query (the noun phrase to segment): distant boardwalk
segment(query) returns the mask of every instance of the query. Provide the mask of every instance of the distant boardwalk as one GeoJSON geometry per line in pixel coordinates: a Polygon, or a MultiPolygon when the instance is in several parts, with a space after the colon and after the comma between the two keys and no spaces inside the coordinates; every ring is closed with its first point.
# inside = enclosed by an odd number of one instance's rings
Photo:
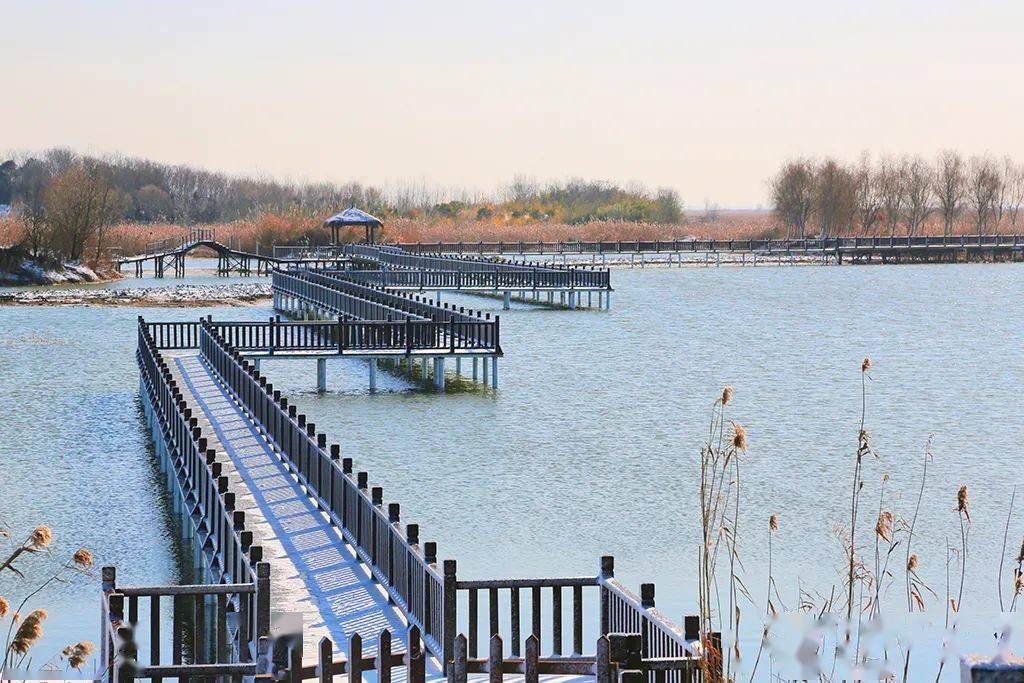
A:
{"type": "Polygon", "coordinates": [[[745,253],[760,256],[764,263],[772,264],[772,258],[784,255],[821,255],[835,264],[879,262],[889,263],[1024,260],[1024,237],[1013,235],[961,235],[941,237],[928,236],[856,237],[785,239],[710,240],[704,239],[585,241],[418,242],[397,244],[402,250],[415,254],[504,255],[571,255],[745,253]]]}
{"type": "Polygon", "coordinates": [[[613,558],[603,557],[593,573],[558,577],[466,580],[458,576],[455,559],[439,560],[437,543],[422,540],[420,526],[402,521],[399,503],[385,503],[382,489],[303,415],[264,378],[244,350],[265,342],[269,321],[259,335],[207,319],[194,323],[150,323],[140,319],[138,357],[143,401],[161,465],[185,533],[191,541],[204,582],[185,586],[124,586],[117,581],[115,568],[104,568],[102,660],[110,679],[248,676],[267,671],[294,681],[346,674],[354,681],[370,670],[383,681],[405,679],[416,682],[443,675],[454,683],[464,683],[471,674],[486,674],[494,682],[509,674],[532,682],[551,675],[611,683],[622,672],[659,681],[702,681],[703,637],[717,643],[718,634],[703,634],[698,618],[688,616],[682,629],[655,608],[653,584],[642,584],[639,596],[615,581],[613,558]],[[160,633],[167,611],[171,611],[171,635],[160,633]]]}

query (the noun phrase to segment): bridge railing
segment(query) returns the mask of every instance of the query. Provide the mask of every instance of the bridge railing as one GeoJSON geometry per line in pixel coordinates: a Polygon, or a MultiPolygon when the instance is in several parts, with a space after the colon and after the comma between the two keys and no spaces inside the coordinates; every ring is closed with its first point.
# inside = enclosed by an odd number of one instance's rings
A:
{"type": "Polygon", "coordinates": [[[500,318],[496,315],[492,321],[489,312],[483,315],[444,304],[438,306],[428,302],[417,295],[390,291],[308,271],[289,272],[274,270],[273,275],[274,290],[279,293],[294,296],[339,316],[352,316],[367,321],[375,321],[391,331],[382,334],[405,334],[399,328],[397,320],[411,319],[412,323],[406,323],[407,337],[412,349],[431,340],[448,339],[442,346],[448,346],[453,353],[456,349],[492,349],[500,354],[500,318]]]}
{"type": "Polygon", "coordinates": [[[431,255],[420,253],[409,253],[397,247],[384,245],[380,246],[359,245],[346,245],[347,253],[392,267],[441,271],[454,271],[477,272],[481,271],[530,273],[524,276],[524,286],[534,271],[545,271],[553,274],[550,280],[552,286],[572,288],[610,288],[610,271],[590,268],[555,266],[522,263],[500,262],[479,258],[462,257],[458,258],[439,253],[431,255]]]}
{"type": "Polygon", "coordinates": [[[1024,247],[1024,240],[1018,234],[974,235],[933,236],[846,236],[821,239],[817,238],[789,239],[740,239],[728,240],[706,239],[565,241],[524,241],[434,242],[400,243],[395,246],[408,253],[416,255],[437,254],[540,254],[561,254],[568,253],[591,254],[726,251],[769,252],[809,251],[840,248],[873,248],[878,249],[924,247],[950,248],[979,246],[1004,247],[1024,247]]]}
{"type": "MultiPolygon", "coordinates": [[[[256,655],[258,639],[269,634],[270,604],[269,565],[263,561],[263,547],[253,544],[252,532],[245,529],[245,512],[236,509],[235,497],[215,450],[211,448],[150,332],[149,324],[139,317],[137,359],[140,370],[146,413],[163,449],[166,465],[172,472],[178,496],[203,548],[201,555],[213,573],[226,585],[134,587],[116,588],[114,568],[106,569],[104,575],[105,590],[112,596],[127,598],[127,626],[133,628],[137,624],[140,598],[148,600],[150,632],[158,636],[151,641],[150,665],[160,665],[161,596],[174,596],[172,664],[180,664],[180,645],[185,629],[185,611],[191,609],[193,625],[196,662],[221,664],[236,660],[249,661],[256,655]],[[202,628],[208,605],[217,607],[210,628],[202,628]],[[227,623],[228,610],[237,614],[235,628],[229,629],[227,623]],[[201,639],[211,633],[209,641],[201,639]]],[[[109,634],[104,634],[103,650],[107,667],[113,667],[114,642],[109,634]]]]}
{"type": "Polygon", "coordinates": [[[202,357],[266,438],[276,445],[285,463],[325,511],[411,623],[421,629],[426,647],[448,665],[454,661],[460,614],[460,594],[468,601],[468,630],[475,645],[478,631],[478,591],[486,590],[491,601],[490,635],[498,634],[498,593],[512,596],[512,631],[505,636],[514,655],[520,651],[519,590],[529,589],[532,601],[531,635],[540,649],[541,590],[551,590],[552,618],[558,623],[547,649],[556,656],[561,656],[562,589],[573,590],[573,654],[582,654],[583,591],[584,587],[598,588],[601,635],[617,627],[628,627],[643,635],[645,656],[691,657],[700,650],[692,617],[685,620],[694,633],[684,633],[653,608],[653,585],[642,587],[643,600],[637,598],[614,579],[614,561],[603,557],[598,577],[459,581],[455,559],[446,559],[439,565],[436,542],[421,542],[419,525],[402,523],[399,503],[384,503],[383,488],[370,485],[367,472],[354,473],[352,458],[341,458],[340,445],[327,443],[327,438],[245,359],[223,339],[212,324],[204,320],[200,328],[202,357]]]}
{"type": "MultiPolygon", "coordinates": [[[[327,275],[360,283],[384,287],[416,288],[425,290],[434,289],[539,289],[606,288],[607,284],[592,284],[596,282],[607,282],[606,278],[582,278],[575,272],[536,268],[508,270],[442,270],[410,269],[323,271],[327,275]]],[[[588,277],[595,272],[585,272],[588,277]]]]}
{"type": "Polygon", "coordinates": [[[337,444],[327,445],[326,436],[302,415],[263,376],[220,336],[211,324],[204,322],[201,327],[201,355],[266,437],[277,446],[285,463],[330,515],[332,520],[413,624],[419,627],[428,649],[443,657],[445,640],[444,603],[447,585],[454,596],[455,562],[445,561],[443,569],[437,565],[436,543],[420,543],[418,526],[414,524],[401,525],[398,503],[383,505],[382,488],[369,486],[367,472],[353,474],[351,458],[340,459],[340,448],[337,444]]]}
{"type": "MultiPolygon", "coordinates": [[[[337,320],[291,321],[276,316],[266,321],[212,321],[212,325],[234,348],[249,352],[257,351],[269,354],[300,351],[344,354],[348,351],[381,351],[454,353],[458,351],[500,352],[500,348],[494,345],[485,321],[455,321],[441,322],[404,317],[398,320],[364,321],[341,317],[337,320]]],[[[200,345],[200,322],[177,321],[173,322],[143,322],[149,329],[157,349],[170,350],[198,349],[200,345]]]]}

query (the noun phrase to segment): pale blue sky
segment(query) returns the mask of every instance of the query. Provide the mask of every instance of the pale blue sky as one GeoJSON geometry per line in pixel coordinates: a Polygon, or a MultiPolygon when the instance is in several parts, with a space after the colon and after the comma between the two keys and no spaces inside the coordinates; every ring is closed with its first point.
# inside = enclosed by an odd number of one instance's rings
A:
{"type": "Polygon", "coordinates": [[[266,173],[289,179],[359,180],[380,184],[414,180],[487,191],[521,173],[544,179],[574,175],[676,188],[689,205],[702,205],[705,197],[727,206],[753,206],[766,200],[765,179],[786,156],[830,154],[853,160],[860,152],[933,154],[943,147],[1024,157],[1022,66],[1024,3],[860,2],[847,8],[833,2],[732,3],[524,1],[516,2],[69,2],[4,0],[0,5],[0,52],[5,74],[0,115],[0,149],[23,150],[63,145],[90,152],[120,152],[245,174],[266,173]]]}

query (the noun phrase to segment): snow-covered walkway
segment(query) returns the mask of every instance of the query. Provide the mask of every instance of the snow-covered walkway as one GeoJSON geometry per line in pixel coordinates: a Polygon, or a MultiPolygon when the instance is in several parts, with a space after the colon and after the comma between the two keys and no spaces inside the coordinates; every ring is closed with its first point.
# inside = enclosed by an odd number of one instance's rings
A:
{"type": "MultiPolygon", "coordinates": [[[[171,367],[211,446],[217,450],[231,489],[236,492],[236,509],[244,510],[246,528],[253,531],[255,544],[264,546],[264,558],[271,566],[271,612],[290,612],[302,614],[304,639],[304,661],[315,662],[318,642],[325,634],[332,638],[338,652],[344,652],[351,634],[358,632],[363,640],[364,654],[376,653],[379,632],[388,627],[394,635],[393,651],[405,651],[406,622],[399,609],[388,601],[385,591],[372,578],[349,544],[305,492],[277,454],[196,354],[175,357],[171,367]]],[[[429,662],[427,673],[437,675],[437,662],[429,662]]]]}

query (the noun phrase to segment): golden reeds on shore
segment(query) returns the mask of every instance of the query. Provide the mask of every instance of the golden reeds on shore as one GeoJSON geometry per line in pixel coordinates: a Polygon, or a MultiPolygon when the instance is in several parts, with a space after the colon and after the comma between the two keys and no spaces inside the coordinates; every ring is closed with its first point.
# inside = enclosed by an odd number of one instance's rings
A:
{"type": "MultiPolygon", "coordinates": [[[[0,596],[0,620],[10,614],[0,669],[22,665],[31,650],[43,637],[43,625],[48,616],[47,610],[35,608],[22,618],[28,602],[55,584],[66,584],[76,576],[88,576],[95,560],[90,550],[80,547],[71,557],[54,568],[51,564],[49,569],[36,567],[36,571],[42,570],[44,578],[20,600],[17,608],[12,613],[10,602],[5,598],[0,596]]],[[[34,528],[21,543],[17,544],[0,566],[0,572],[6,570],[26,581],[30,579],[32,568],[23,564],[33,555],[52,557],[53,533],[49,526],[41,525],[34,528]]],[[[72,668],[81,668],[93,651],[93,645],[85,640],[65,649],[62,655],[72,668]]]]}

